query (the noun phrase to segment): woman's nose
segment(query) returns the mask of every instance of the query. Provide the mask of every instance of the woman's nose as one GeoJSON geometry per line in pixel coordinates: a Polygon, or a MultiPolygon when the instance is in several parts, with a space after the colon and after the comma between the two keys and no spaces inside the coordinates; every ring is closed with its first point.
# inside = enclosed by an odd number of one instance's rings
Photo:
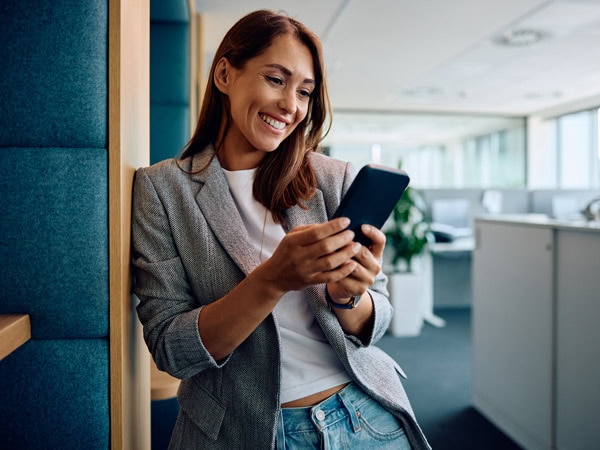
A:
{"type": "Polygon", "coordinates": [[[290,114],[294,114],[297,109],[297,101],[296,94],[295,90],[291,89],[285,89],[282,93],[278,103],[279,108],[290,114]]]}

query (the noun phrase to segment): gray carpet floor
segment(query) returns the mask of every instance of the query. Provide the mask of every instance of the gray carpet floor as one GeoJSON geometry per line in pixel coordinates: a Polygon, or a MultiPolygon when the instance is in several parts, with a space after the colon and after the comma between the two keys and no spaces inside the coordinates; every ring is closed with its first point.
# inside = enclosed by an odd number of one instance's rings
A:
{"type": "Polygon", "coordinates": [[[415,337],[395,337],[388,334],[377,344],[397,361],[409,377],[403,382],[418,420],[430,443],[435,450],[520,450],[521,448],[512,441],[471,406],[471,318],[470,309],[445,309],[436,310],[436,314],[446,320],[446,327],[438,328],[425,324],[420,335],[415,337]]]}

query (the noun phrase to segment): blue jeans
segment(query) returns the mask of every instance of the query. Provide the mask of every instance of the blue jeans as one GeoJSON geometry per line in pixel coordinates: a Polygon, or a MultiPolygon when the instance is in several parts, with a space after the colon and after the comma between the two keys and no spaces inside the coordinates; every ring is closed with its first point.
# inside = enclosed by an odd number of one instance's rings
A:
{"type": "Polygon", "coordinates": [[[340,449],[381,450],[387,449],[402,450],[410,450],[411,448],[400,421],[352,382],[337,393],[315,406],[296,408],[283,408],[279,417],[276,444],[277,450],[311,449],[336,450],[340,449]]]}

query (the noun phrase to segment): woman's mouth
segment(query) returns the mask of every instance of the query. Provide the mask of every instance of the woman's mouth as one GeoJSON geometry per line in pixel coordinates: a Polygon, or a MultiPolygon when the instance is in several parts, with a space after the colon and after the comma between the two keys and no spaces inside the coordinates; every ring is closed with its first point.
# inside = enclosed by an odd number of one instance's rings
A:
{"type": "Polygon", "coordinates": [[[287,123],[281,122],[269,116],[263,115],[264,114],[259,114],[260,118],[266,123],[277,130],[281,130],[285,128],[286,124],[287,123]]]}

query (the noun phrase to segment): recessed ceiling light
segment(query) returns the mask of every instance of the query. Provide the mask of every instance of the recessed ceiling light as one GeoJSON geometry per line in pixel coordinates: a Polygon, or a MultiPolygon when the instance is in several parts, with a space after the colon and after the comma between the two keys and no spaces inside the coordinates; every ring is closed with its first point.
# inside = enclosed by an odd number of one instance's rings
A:
{"type": "Polygon", "coordinates": [[[521,29],[510,30],[500,35],[493,38],[493,42],[499,45],[513,47],[523,47],[532,45],[550,36],[549,33],[543,31],[532,29],[525,28],[521,29]]]}
{"type": "Polygon", "coordinates": [[[402,91],[402,95],[405,96],[410,97],[423,98],[442,95],[444,91],[440,88],[431,86],[420,86],[418,87],[410,88],[402,91]]]}
{"type": "Polygon", "coordinates": [[[525,93],[523,96],[524,98],[532,100],[537,100],[556,99],[562,97],[563,93],[559,91],[552,91],[550,92],[533,92],[525,93]]]}
{"type": "Polygon", "coordinates": [[[456,97],[462,99],[466,99],[468,96],[467,92],[463,90],[455,91],[457,92],[451,91],[452,92],[447,91],[442,88],[434,86],[418,86],[416,87],[408,88],[401,91],[400,92],[399,96],[403,97],[407,97],[417,99],[423,99],[434,98],[443,96],[449,98],[456,97]]]}

